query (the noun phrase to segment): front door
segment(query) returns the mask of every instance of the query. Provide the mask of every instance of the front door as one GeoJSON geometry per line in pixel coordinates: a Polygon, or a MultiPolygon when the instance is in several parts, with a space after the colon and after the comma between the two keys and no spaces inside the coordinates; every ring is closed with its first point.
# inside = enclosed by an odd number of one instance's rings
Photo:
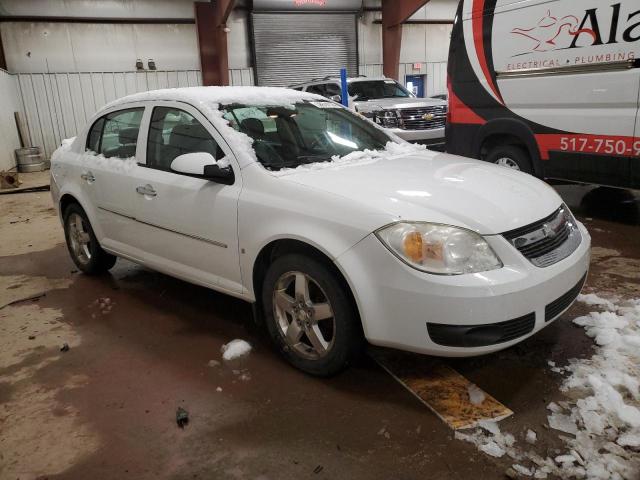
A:
{"type": "Polygon", "coordinates": [[[241,185],[240,170],[230,149],[210,123],[195,108],[179,102],[154,103],[144,136],[145,148],[144,160],[134,173],[136,196],[135,217],[138,224],[139,234],[136,246],[147,264],[167,273],[198,283],[235,293],[242,292],[238,252],[237,225],[237,206],[241,185]],[[171,163],[179,155],[196,152],[208,152],[217,160],[226,158],[237,175],[234,185],[223,185],[171,171],[171,163]]]}

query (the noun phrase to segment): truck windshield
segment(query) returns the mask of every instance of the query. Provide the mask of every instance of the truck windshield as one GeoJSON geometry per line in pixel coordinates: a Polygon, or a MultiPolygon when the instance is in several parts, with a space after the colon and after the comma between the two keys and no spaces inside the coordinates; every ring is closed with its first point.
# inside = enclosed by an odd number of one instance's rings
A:
{"type": "Polygon", "coordinates": [[[253,148],[260,163],[269,170],[279,170],[283,168],[294,168],[304,164],[328,161],[334,156],[343,156],[352,152],[362,150],[382,150],[391,139],[381,130],[366,120],[337,104],[327,101],[300,102],[290,107],[276,106],[229,105],[221,107],[224,117],[233,128],[253,138],[253,148]]]}
{"type": "Polygon", "coordinates": [[[357,81],[353,82],[348,85],[348,92],[351,97],[355,97],[355,101],[361,101],[373,99],[388,98],[395,98],[399,97],[404,98],[413,96],[406,89],[396,82],[392,80],[373,80],[369,81],[357,81]]]}

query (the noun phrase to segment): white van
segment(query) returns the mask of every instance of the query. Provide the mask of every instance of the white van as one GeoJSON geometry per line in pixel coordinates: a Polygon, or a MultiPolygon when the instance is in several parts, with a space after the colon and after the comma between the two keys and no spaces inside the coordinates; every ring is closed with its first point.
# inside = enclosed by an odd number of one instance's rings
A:
{"type": "Polygon", "coordinates": [[[447,152],[473,157],[515,168],[543,177],[630,188],[640,188],[640,121],[638,115],[640,74],[640,0],[499,0],[462,0],[454,22],[449,57],[449,113],[446,136],[447,152]]]}

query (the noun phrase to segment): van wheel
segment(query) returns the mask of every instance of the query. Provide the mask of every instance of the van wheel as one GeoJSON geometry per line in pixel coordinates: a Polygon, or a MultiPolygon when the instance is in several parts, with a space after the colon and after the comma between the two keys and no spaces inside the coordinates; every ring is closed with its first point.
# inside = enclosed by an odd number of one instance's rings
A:
{"type": "Polygon", "coordinates": [[[64,229],[67,246],[71,257],[77,267],[83,272],[90,275],[96,275],[107,271],[115,265],[117,257],[110,254],[104,251],[99,244],[85,212],[79,205],[74,203],[68,206],[64,213],[64,229]]]}
{"type": "Polygon", "coordinates": [[[533,174],[533,170],[530,157],[526,150],[521,147],[513,145],[499,145],[491,149],[485,158],[486,161],[505,167],[522,171],[526,173],[533,174]]]}
{"type": "Polygon", "coordinates": [[[348,296],[343,286],[329,269],[319,261],[300,254],[289,254],[276,259],[269,268],[264,280],[262,298],[266,325],[272,341],[280,353],[290,364],[307,373],[318,376],[331,376],[343,370],[359,352],[363,342],[357,319],[348,296]]]}

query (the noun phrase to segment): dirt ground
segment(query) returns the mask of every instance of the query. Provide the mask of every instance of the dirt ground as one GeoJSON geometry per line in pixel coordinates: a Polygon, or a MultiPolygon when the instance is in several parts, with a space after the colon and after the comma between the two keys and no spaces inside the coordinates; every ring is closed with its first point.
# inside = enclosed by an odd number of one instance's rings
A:
{"type": "MultiPolygon", "coordinates": [[[[368,357],[346,372],[327,381],[308,377],[282,362],[252,323],[250,305],[120,260],[109,276],[89,277],[77,273],[67,253],[61,229],[48,192],[0,195],[0,479],[322,479],[439,479],[452,478],[501,479],[511,463],[508,459],[493,459],[477,451],[474,446],[454,439],[454,432],[368,357]],[[255,347],[248,356],[230,363],[221,362],[220,346],[236,337],[246,339],[255,347]],[[175,415],[178,405],[190,412],[190,422],[183,430],[176,426],[175,415]]],[[[544,428],[547,403],[564,399],[558,388],[561,379],[547,368],[548,359],[564,366],[570,358],[589,356],[593,341],[569,321],[588,310],[577,303],[561,319],[520,345],[494,355],[446,362],[516,413],[500,424],[521,439],[528,428],[537,428],[540,447],[552,453],[557,446],[557,433],[544,428]]],[[[585,291],[610,292],[626,297],[640,297],[640,200],[628,192],[561,185],[558,189],[593,236],[593,264],[585,291]]]]}

